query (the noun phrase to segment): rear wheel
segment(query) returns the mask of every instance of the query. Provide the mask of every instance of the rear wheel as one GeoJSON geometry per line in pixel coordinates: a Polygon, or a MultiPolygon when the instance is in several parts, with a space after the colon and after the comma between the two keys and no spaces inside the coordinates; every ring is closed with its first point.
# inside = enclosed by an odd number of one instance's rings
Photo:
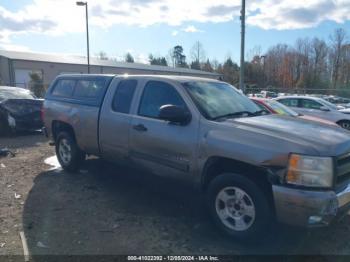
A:
{"type": "Polygon", "coordinates": [[[244,176],[231,173],[225,173],[215,178],[210,184],[207,193],[210,213],[218,227],[225,233],[232,237],[244,240],[254,240],[268,228],[272,220],[272,210],[265,192],[252,181],[244,176]]]}
{"type": "Polygon", "coordinates": [[[342,120],[341,122],[340,120],[337,124],[341,127],[345,129],[350,130],[350,121],[346,120],[342,120]]]}
{"type": "Polygon", "coordinates": [[[85,154],[80,150],[74,138],[70,133],[66,132],[60,132],[57,137],[56,142],[56,153],[58,160],[61,165],[63,169],[69,172],[73,172],[79,170],[80,167],[82,162],[85,158],[85,154]]]}

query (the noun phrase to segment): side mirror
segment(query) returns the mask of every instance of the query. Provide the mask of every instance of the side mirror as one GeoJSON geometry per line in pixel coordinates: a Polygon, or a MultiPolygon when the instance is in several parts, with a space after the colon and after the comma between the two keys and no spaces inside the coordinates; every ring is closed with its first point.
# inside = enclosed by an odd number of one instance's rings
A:
{"type": "Polygon", "coordinates": [[[190,122],[191,118],[191,115],[185,108],[173,105],[164,105],[160,107],[159,118],[163,120],[169,121],[170,123],[174,123],[178,124],[185,125],[190,122]]]}
{"type": "Polygon", "coordinates": [[[331,110],[325,106],[321,106],[320,109],[321,111],[325,111],[326,112],[331,110]]]}

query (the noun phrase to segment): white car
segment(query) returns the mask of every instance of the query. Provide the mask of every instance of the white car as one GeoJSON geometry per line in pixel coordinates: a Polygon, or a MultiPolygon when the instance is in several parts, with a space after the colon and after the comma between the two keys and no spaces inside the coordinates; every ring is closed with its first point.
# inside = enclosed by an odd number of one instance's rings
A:
{"type": "Polygon", "coordinates": [[[337,106],[321,98],[316,97],[304,96],[285,96],[276,98],[277,101],[291,108],[297,112],[306,115],[315,116],[327,120],[331,121],[346,129],[350,130],[350,109],[345,109],[339,110],[337,106]]]}

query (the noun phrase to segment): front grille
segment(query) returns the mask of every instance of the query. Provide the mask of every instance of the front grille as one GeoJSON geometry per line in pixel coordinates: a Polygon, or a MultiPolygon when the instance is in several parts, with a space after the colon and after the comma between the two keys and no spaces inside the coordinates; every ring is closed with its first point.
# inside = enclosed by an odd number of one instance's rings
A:
{"type": "Polygon", "coordinates": [[[346,154],[341,156],[336,159],[336,187],[338,188],[346,184],[350,178],[350,153],[348,153],[346,154]]]}

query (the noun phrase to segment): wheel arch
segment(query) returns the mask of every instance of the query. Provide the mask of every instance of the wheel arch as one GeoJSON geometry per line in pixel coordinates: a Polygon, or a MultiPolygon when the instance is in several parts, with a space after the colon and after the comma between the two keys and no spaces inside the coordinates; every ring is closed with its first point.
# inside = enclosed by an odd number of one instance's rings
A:
{"type": "Polygon", "coordinates": [[[265,168],[256,166],[242,161],[237,160],[224,157],[217,156],[213,156],[208,159],[205,164],[201,176],[201,189],[204,193],[207,190],[209,185],[212,180],[221,174],[230,172],[237,174],[242,175],[248,178],[258,185],[267,195],[272,205],[273,205],[272,184],[270,181],[269,171],[265,168]]]}
{"type": "Polygon", "coordinates": [[[72,135],[73,138],[76,142],[76,136],[73,127],[69,124],[63,121],[56,120],[52,122],[52,132],[53,140],[56,141],[58,134],[63,131],[67,132],[72,135]]]}
{"type": "Polygon", "coordinates": [[[342,127],[342,123],[347,123],[349,125],[349,129],[350,129],[350,120],[346,119],[342,119],[340,120],[339,120],[335,123],[338,125],[343,128],[348,129],[348,128],[347,128],[343,126],[342,127]]]}

